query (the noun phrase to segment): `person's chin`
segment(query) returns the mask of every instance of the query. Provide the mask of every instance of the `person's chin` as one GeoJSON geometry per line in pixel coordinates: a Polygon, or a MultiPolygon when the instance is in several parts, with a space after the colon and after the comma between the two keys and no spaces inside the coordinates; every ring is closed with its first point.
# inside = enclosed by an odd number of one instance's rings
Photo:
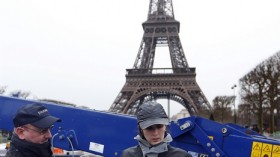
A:
{"type": "Polygon", "coordinates": [[[45,140],[47,141],[42,141],[41,144],[45,144],[49,142],[49,140],[45,140]]]}
{"type": "Polygon", "coordinates": [[[160,143],[161,141],[161,139],[153,139],[151,142],[152,145],[156,145],[160,143]]]}

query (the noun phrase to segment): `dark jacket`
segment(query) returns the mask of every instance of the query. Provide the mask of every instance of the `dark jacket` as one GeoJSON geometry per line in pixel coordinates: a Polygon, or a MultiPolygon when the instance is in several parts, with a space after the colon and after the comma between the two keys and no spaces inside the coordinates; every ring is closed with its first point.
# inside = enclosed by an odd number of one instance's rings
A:
{"type": "MultiPolygon", "coordinates": [[[[179,148],[171,147],[173,146],[168,145],[168,151],[158,154],[158,157],[193,157],[185,151],[179,148]]],[[[141,150],[140,146],[133,146],[135,147],[131,147],[124,150],[121,156],[122,157],[143,157],[143,154],[141,150]]]]}
{"type": "Polygon", "coordinates": [[[5,157],[51,157],[52,155],[51,146],[49,142],[42,144],[36,144],[23,140],[19,139],[17,135],[14,134],[12,138],[12,140],[10,144],[10,147],[5,157]]]}
{"type": "Polygon", "coordinates": [[[15,147],[11,145],[8,151],[5,156],[6,157],[24,157],[24,156],[23,153],[22,155],[20,151],[15,148],[15,147]]]}

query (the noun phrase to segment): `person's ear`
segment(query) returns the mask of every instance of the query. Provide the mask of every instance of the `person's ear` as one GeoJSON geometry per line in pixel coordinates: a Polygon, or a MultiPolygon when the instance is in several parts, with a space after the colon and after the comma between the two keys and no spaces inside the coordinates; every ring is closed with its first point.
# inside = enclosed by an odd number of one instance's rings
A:
{"type": "Polygon", "coordinates": [[[25,133],[23,132],[25,132],[23,127],[18,127],[14,129],[15,134],[17,134],[20,139],[25,139],[25,133]]]}

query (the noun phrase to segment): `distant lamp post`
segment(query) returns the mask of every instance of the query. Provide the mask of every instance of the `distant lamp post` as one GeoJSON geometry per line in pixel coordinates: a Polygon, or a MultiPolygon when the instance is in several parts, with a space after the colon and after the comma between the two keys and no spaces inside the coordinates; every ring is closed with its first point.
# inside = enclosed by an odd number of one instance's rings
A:
{"type": "Polygon", "coordinates": [[[234,112],[234,122],[236,125],[237,121],[236,113],[235,102],[236,97],[235,94],[235,88],[238,86],[234,84],[231,88],[233,90],[234,102],[233,100],[234,112]]]}

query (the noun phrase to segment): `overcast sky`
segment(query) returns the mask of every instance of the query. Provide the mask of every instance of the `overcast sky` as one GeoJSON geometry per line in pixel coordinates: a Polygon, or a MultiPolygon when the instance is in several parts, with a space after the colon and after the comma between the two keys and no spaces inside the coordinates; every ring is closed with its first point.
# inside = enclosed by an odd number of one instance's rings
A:
{"type": "MultiPolygon", "coordinates": [[[[0,0],[0,86],[7,86],[7,93],[16,90],[30,91],[33,97],[53,99],[90,107],[99,110],[107,110],[125,83],[125,69],[132,68],[139,48],[143,33],[141,24],[147,19],[149,0],[49,0],[45,1],[39,0],[0,0]]],[[[180,39],[189,65],[196,68],[198,84],[210,102],[218,95],[232,95],[234,91],[230,88],[243,76],[262,61],[280,50],[280,0],[173,0],[175,19],[180,21],[180,39]]],[[[168,62],[170,65],[168,58],[161,57],[156,63],[159,67],[168,62]]]]}

